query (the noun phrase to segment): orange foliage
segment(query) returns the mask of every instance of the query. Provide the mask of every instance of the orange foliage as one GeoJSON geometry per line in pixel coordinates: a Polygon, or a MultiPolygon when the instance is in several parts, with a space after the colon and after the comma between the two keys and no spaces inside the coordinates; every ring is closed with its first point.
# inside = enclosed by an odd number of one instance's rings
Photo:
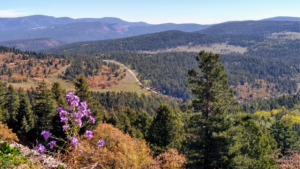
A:
{"type": "Polygon", "coordinates": [[[278,168],[281,169],[298,169],[300,165],[300,155],[296,153],[293,153],[288,156],[284,156],[281,158],[277,160],[278,168]]]}
{"type": "Polygon", "coordinates": [[[160,168],[167,169],[172,169],[176,168],[180,169],[183,168],[183,165],[186,164],[185,156],[181,154],[178,154],[178,150],[173,148],[172,148],[161,154],[156,158],[158,164],[160,168]]]}
{"type": "Polygon", "coordinates": [[[88,140],[83,141],[79,148],[84,151],[80,154],[79,161],[81,165],[85,166],[95,164],[101,168],[154,168],[153,165],[155,166],[156,162],[152,157],[149,149],[146,144],[146,140],[140,140],[132,138],[127,134],[125,134],[121,131],[110,124],[102,123],[93,131],[94,136],[91,140],[87,139],[88,140]],[[103,147],[98,148],[97,144],[97,140],[102,140],[100,139],[105,139],[105,143],[103,147]]]}
{"type": "Polygon", "coordinates": [[[103,168],[124,168],[128,169],[145,168],[156,169],[160,168],[169,169],[174,168],[178,169],[182,168],[185,163],[186,165],[186,160],[184,155],[178,153],[177,149],[173,148],[168,150],[164,153],[160,154],[156,159],[153,159],[150,148],[146,146],[146,141],[133,138],[131,138],[129,134],[125,134],[121,131],[110,124],[104,123],[100,123],[98,127],[93,131],[93,135],[94,135],[92,139],[86,139],[82,141],[78,148],[81,151],[78,155],[78,161],[80,164],[80,166],[89,166],[103,168]],[[97,147],[97,141],[104,139],[105,143],[103,147],[97,147]]]}
{"type": "Polygon", "coordinates": [[[19,140],[15,133],[12,132],[12,129],[9,129],[7,125],[6,124],[2,124],[0,121],[0,140],[2,140],[10,142],[15,141],[19,141],[19,140]]]}

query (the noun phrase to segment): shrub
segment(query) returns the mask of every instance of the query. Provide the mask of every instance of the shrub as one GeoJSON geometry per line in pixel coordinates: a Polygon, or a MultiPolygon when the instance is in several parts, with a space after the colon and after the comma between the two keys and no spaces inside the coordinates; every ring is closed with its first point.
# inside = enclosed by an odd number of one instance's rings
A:
{"type": "Polygon", "coordinates": [[[0,140],[3,140],[9,142],[15,141],[19,141],[19,140],[15,133],[12,132],[12,129],[9,129],[7,125],[6,124],[2,124],[0,121],[0,140]]]}
{"type": "Polygon", "coordinates": [[[185,163],[186,165],[187,163],[184,155],[180,154],[178,154],[178,150],[173,148],[172,148],[161,154],[156,158],[158,164],[160,168],[167,169],[174,169],[172,168],[181,169],[185,163]]]}
{"type": "Polygon", "coordinates": [[[81,146],[83,151],[80,158],[81,163],[97,163],[97,166],[103,168],[152,168],[156,163],[154,159],[152,158],[150,150],[147,146],[145,140],[142,140],[131,138],[129,134],[125,134],[121,131],[110,124],[104,123],[100,123],[98,127],[93,131],[94,137],[90,140],[85,140],[81,146]],[[105,146],[99,150],[95,148],[99,145],[97,145],[95,140],[100,140],[105,139],[105,146]]]}
{"type": "Polygon", "coordinates": [[[23,156],[18,147],[11,147],[9,143],[5,142],[1,143],[0,144],[0,168],[10,168],[10,167],[14,168],[17,166],[21,164],[29,163],[30,162],[28,158],[23,156]]]}

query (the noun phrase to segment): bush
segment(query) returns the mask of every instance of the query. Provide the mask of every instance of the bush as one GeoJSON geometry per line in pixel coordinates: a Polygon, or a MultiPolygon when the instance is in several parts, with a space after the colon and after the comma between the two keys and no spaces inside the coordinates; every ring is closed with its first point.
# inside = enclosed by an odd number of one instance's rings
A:
{"type": "Polygon", "coordinates": [[[98,127],[93,131],[94,137],[90,140],[85,140],[82,145],[83,154],[81,154],[80,163],[92,163],[97,164],[98,167],[103,168],[150,168],[157,162],[152,158],[150,150],[147,146],[145,140],[140,140],[132,138],[127,134],[123,134],[123,132],[113,126],[113,125],[105,123],[100,123],[98,127]],[[100,140],[105,139],[105,144],[102,149],[97,149],[97,144],[95,144],[96,140],[100,140]]]}
{"type": "Polygon", "coordinates": [[[10,168],[10,167],[14,168],[20,164],[29,163],[29,159],[28,158],[23,156],[18,147],[11,147],[9,143],[5,142],[1,143],[0,144],[0,168],[10,168]]]}
{"type": "Polygon", "coordinates": [[[3,140],[9,142],[15,141],[19,141],[19,140],[15,133],[12,132],[12,129],[9,129],[7,125],[6,124],[2,124],[0,121],[0,140],[3,140]]]}

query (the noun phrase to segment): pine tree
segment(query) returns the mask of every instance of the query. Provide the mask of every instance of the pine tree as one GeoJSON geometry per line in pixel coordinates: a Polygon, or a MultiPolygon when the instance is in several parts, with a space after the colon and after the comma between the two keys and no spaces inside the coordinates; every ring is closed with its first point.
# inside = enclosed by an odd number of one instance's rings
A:
{"type": "Polygon", "coordinates": [[[51,130],[53,129],[52,122],[54,117],[57,113],[56,108],[57,107],[52,95],[51,91],[47,88],[46,82],[44,80],[38,85],[37,90],[34,94],[34,99],[33,110],[35,118],[35,126],[36,136],[40,136],[41,131],[46,130],[51,130]]]}
{"type": "Polygon", "coordinates": [[[80,75],[75,82],[74,81],[76,92],[75,90],[75,95],[79,96],[81,101],[86,101],[88,105],[88,108],[91,109],[92,113],[92,116],[96,118],[96,125],[88,125],[88,128],[95,127],[100,122],[104,120],[102,119],[108,119],[106,114],[100,111],[101,107],[100,106],[91,95],[87,82],[87,81],[84,75],[80,75]]]}
{"type": "Polygon", "coordinates": [[[141,131],[141,132],[146,139],[148,132],[148,131],[150,128],[150,126],[153,120],[151,116],[149,115],[148,114],[148,113],[143,110],[139,112],[136,119],[134,123],[135,128],[141,131]]]}
{"type": "Polygon", "coordinates": [[[0,81],[0,121],[6,120],[3,118],[5,117],[4,112],[5,97],[6,93],[5,88],[1,80],[0,81]]]}
{"type": "Polygon", "coordinates": [[[230,124],[226,117],[236,107],[237,103],[233,97],[233,91],[229,87],[227,81],[227,77],[224,71],[224,66],[219,63],[221,59],[219,54],[214,54],[210,52],[201,51],[196,59],[199,63],[199,69],[201,70],[201,74],[194,70],[188,71],[188,82],[187,86],[191,88],[190,93],[196,96],[192,101],[192,106],[195,112],[199,112],[200,116],[195,116],[194,122],[195,128],[197,128],[201,138],[198,143],[201,147],[200,148],[201,157],[199,157],[200,164],[202,168],[227,168],[230,161],[229,153],[230,149],[229,144],[224,136],[219,135],[230,128],[230,124]]]}
{"type": "MultiPolygon", "coordinates": [[[[52,85],[51,92],[52,94],[55,101],[56,101],[56,105],[59,107],[62,107],[66,109],[69,108],[66,106],[68,106],[66,98],[66,90],[62,88],[58,82],[56,82],[52,85]]],[[[59,114],[57,112],[54,117],[52,122],[53,130],[53,134],[58,137],[64,137],[64,133],[61,129],[61,127],[63,124],[60,120],[59,114]]]]}
{"type": "Polygon", "coordinates": [[[4,120],[6,121],[9,128],[16,128],[14,127],[18,125],[18,119],[17,119],[19,104],[19,97],[17,91],[12,87],[14,86],[10,85],[9,86],[7,90],[6,94],[4,98],[5,98],[5,102],[4,106],[5,116],[6,119],[4,120]]]}
{"type": "Polygon", "coordinates": [[[34,118],[31,105],[28,97],[26,92],[23,90],[22,89],[20,96],[20,106],[19,106],[17,118],[19,123],[18,122],[18,126],[16,128],[18,137],[20,138],[25,135],[31,130],[34,128],[34,118]]]}
{"type": "Polygon", "coordinates": [[[153,121],[148,132],[147,140],[150,144],[151,149],[154,151],[154,155],[156,156],[170,148],[175,148],[179,149],[181,148],[181,144],[184,138],[184,135],[183,124],[179,116],[175,114],[173,110],[168,106],[168,105],[164,104],[159,107],[157,111],[157,115],[153,121]]]}
{"type": "Polygon", "coordinates": [[[63,107],[67,108],[66,94],[66,90],[61,87],[60,83],[56,82],[52,85],[51,91],[53,95],[53,98],[56,100],[58,108],[59,107],[63,107]]]}
{"type": "Polygon", "coordinates": [[[277,143],[277,148],[280,148],[283,155],[287,155],[289,150],[298,150],[299,148],[298,144],[297,146],[297,141],[299,141],[299,138],[296,131],[293,131],[292,126],[284,123],[285,122],[279,121],[274,122],[272,125],[269,129],[271,135],[273,136],[277,143]]]}

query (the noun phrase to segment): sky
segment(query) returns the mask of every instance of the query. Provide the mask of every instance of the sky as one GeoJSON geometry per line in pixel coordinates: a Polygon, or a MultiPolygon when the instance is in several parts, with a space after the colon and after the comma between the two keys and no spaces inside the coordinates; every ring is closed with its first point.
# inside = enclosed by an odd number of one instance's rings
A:
{"type": "Polygon", "coordinates": [[[170,23],[189,23],[208,24],[219,23],[227,21],[256,20],[278,16],[287,16],[300,17],[300,0],[1,0],[0,11],[0,17],[16,17],[34,15],[45,15],[57,17],[86,18],[116,17],[127,21],[134,22],[143,21],[151,24],[170,23]]]}

